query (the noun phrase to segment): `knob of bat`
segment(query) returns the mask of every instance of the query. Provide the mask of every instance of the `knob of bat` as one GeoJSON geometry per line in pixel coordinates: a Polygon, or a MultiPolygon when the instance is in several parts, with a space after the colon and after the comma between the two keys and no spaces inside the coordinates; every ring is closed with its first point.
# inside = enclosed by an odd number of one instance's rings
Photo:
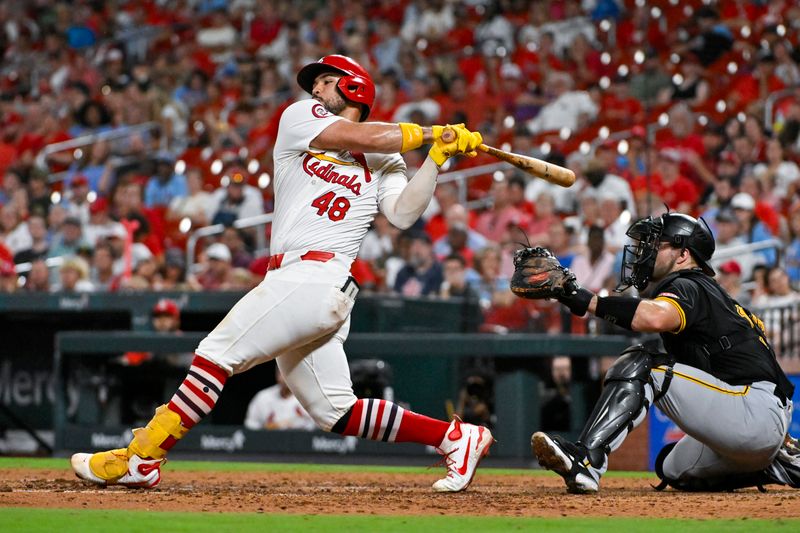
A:
{"type": "Polygon", "coordinates": [[[442,133],[442,134],[441,138],[443,142],[448,143],[455,141],[457,136],[455,131],[451,128],[446,128],[442,133]]]}

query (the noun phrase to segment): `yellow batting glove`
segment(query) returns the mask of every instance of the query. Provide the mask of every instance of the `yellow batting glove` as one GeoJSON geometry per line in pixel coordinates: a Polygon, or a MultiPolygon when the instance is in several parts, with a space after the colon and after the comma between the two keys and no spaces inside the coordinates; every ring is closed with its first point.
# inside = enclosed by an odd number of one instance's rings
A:
{"type": "Polygon", "coordinates": [[[482,142],[482,135],[478,132],[472,132],[462,127],[462,131],[459,132],[458,139],[458,146],[459,152],[469,157],[473,157],[477,156],[477,148],[482,142]]]}
{"type": "Polygon", "coordinates": [[[473,157],[477,155],[477,146],[482,143],[482,137],[480,133],[476,132],[471,132],[461,124],[455,125],[439,126],[433,126],[432,130],[434,141],[429,153],[430,157],[441,167],[448,158],[458,154],[463,154],[473,157]],[[449,142],[445,141],[442,137],[447,130],[451,130],[455,137],[449,142]]]}

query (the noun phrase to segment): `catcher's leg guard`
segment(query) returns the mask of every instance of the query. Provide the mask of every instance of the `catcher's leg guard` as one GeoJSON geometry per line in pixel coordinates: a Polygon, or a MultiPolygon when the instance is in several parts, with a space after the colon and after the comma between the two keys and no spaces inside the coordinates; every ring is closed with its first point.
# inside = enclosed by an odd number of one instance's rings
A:
{"type": "Polygon", "coordinates": [[[577,444],[586,448],[589,461],[597,470],[605,471],[607,454],[619,447],[629,432],[642,422],[653,400],[653,389],[649,381],[650,372],[654,364],[653,355],[639,344],[626,349],[608,370],[603,391],[580,436],[577,444]]]}
{"type": "Polygon", "coordinates": [[[126,449],[117,449],[93,454],[89,460],[89,466],[91,470],[98,478],[113,482],[128,473],[128,460],[134,455],[144,458],[163,460],[167,452],[159,446],[170,437],[180,440],[189,430],[182,426],[180,416],[165,405],[158,407],[154,416],[144,428],[138,428],[133,430],[134,437],[126,449]]]}

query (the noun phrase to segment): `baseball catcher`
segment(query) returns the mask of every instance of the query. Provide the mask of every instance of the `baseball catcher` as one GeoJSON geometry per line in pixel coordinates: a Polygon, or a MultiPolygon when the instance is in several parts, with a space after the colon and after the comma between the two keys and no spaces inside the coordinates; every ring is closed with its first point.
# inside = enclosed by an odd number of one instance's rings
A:
{"type": "Polygon", "coordinates": [[[579,286],[574,276],[545,248],[525,248],[516,252],[511,288],[519,296],[532,299],[555,298],[580,317],[589,312],[623,328],[640,332],[659,332],[667,353],[654,353],[639,345],[627,348],[607,371],[603,391],[576,443],[538,431],[532,435],[532,449],[541,465],[562,475],[570,493],[597,493],[600,478],[607,469],[608,455],[619,447],[629,432],[642,421],[653,402],[687,434],[681,440],[663,447],[656,460],[656,471],[661,481],[660,487],[691,491],[724,491],[773,483],[800,489],[800,450],[788,431],[791,418],[793,386],[779,366],[761,321],[729,296],[713,279],[715,273],[709,263],[715,248],[714,239],[705,222],[678,212],[636,221],[626,233],[635,242],[624,249],[619,293],[633,285],[649,297],[599,296],[579,286]]]}

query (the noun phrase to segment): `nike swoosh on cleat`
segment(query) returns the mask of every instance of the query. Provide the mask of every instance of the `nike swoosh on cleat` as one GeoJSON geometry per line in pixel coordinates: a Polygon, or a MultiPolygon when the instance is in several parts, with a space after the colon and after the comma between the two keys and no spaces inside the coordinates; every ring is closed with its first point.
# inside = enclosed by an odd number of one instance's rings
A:
{"type": "Polygon", "coordinates": [[[464,461],[461,467],[456,470],[462,476],[466,475],[468,463],[470,452],[471,434],[467,441],[466,452],[464,457],[464,461]]]}
{"type": "Polygon", "coordinates": [[[141,463],[143,464],[138,465],[137,470],[141,475],[146,476],[150,474],[154,470],[159,468],[160,464],[156,463],[147,464],[141,463]]]}

